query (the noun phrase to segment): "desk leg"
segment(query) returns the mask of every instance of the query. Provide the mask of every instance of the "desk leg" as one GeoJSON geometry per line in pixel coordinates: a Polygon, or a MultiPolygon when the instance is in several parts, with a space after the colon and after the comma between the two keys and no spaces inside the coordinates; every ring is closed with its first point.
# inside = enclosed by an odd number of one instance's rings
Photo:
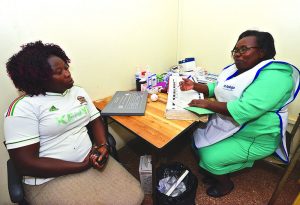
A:
{"type": "Polygon", "coordinates": [[[153,205],[157,205],[158,204],[157,202],[156,185],[156,170],[159,165],[159,160],[160,150],[154,147],[151,156],[152,154],[152,195],[153,205]]]}

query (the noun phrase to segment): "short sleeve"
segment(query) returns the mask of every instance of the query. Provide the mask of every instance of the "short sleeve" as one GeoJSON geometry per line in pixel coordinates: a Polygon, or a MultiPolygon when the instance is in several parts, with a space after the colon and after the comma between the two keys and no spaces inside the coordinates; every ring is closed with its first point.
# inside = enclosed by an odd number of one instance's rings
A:
{"type": "Polygon", "coordinates": [[[214,97],[214,91],[216,86],[216,82],[212,83],[208,83],[207,85],[208,89],[209,92],[208,97],[214,97]]]}
{"type": "Polygon", "coordinates": [[[6,144],[7,149],[13,149],[37,143],[41,140],[39,139],[38,120],[32,105],[25,99],[28,97],[23,97],[25,98],[20,99],[11,105],[5,115],[4,122],[4,132],[6,144]]]}

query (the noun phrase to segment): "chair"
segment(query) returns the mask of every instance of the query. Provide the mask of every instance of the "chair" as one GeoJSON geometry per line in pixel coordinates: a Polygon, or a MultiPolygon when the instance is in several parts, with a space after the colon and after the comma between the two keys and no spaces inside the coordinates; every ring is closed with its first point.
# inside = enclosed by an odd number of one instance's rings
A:
{"type": "MultiPolygon", "coordinates": [[[[8,185],[8,189],[11,201],[11,202],[16,203],[20,205],[28,205],[28,202],[25,200],[24,195],[24,191],[22,181],[22,177],[18,172],[12,160],[8,158],[7,165],[7,171],[8,185]]],[[[118,157],[116,147],[116,142],[113,136],[109,133],[107,135],[107,141],[109,145],[110,149],[109,150],[110,155],[116,159],[118,162],[118,157]]],[[[90,135],[91,140],[93,141],[93,137],[94,136],[90,135]]],[[[88,128],[89,134],[90,132],[88,128]]]]}
{"type": "Polygon", "coordinates": [[[24,192],[22,182],[22,176],[20,175],[19,174],[12,160],[10,159],[8,159],[7,164],[7,171],[8,185],[8,189],[11,201],[11,202],[20,204],[21,205],[26,205],[28,204],[24,198],[24,192]]]}
{"type": "MultiPolygon", "coordinates": [[[[271,205],[273,205],[277,198],[281,192],[283,188],[286,183],[288,178],[293,170],[300,156],[300,143],[298,142],[295,144],[297,145],[296,148],[295,153],[290,155],[290,161],[288,165],[284,164],[273,158],[266,158],[265,160],[273,164],[275,164],[278,166],[284,166],[285,168],[284,174],[283,175],[277,185],[270,199],[268,204],[271,205]]],[[[291,132],[292,133],[287,132],[287,140],[289,147],[293,141],[295,135],[300,124],[300,112],[294,126],[291,132]]]]}

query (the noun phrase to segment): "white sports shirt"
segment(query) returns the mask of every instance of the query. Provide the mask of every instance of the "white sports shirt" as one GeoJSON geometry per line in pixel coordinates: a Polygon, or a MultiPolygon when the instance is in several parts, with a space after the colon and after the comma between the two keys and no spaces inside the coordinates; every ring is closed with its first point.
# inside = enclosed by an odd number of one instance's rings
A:
{"type": "MultiPolygon", "coordinates": [[[[86,125],[91,121],[100,116],[99,112],[96,108],[86,92],[80,87],[74,86],[62,94],[56,93],[46,93],[46,95],[30,96],[22,96],[16,99],[10,106],[8,110],[5,114],[4,125],[4,131],[7,149],[14,149],[40,142],[39,156],[52,158],[75,162],[82,162],[89,152],[92,145],[88,135],[86,125]]],[[[38,185],[46,182],[54,178],[44,178],[24,177],[24,183],[32,185],[38,185]]]]}

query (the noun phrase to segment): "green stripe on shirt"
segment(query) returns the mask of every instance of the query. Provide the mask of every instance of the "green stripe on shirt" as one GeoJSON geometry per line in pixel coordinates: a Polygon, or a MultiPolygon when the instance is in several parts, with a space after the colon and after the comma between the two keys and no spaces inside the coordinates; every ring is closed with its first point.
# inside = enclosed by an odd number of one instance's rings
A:
{"type": "Polygon", "coordinates": [[[6,145],[16,144],[22,142],[34,139],[39,138],[39,136],[35,136],[37,137],[34,137],[27,139],[14,142],[8,143],[6,141],[6,145]]]}

